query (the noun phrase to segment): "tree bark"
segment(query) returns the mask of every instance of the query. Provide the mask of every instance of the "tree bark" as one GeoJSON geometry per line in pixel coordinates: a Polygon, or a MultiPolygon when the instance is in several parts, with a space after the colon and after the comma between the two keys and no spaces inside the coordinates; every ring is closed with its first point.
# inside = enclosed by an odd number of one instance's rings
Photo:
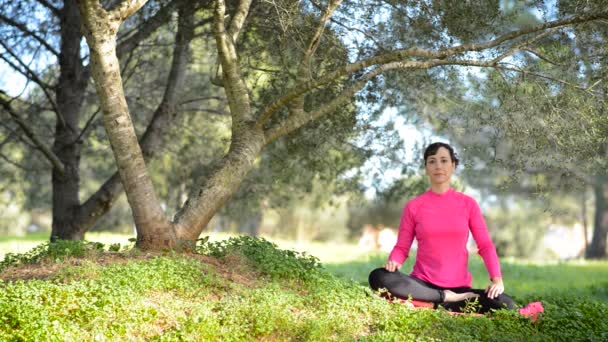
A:
{"type": "Polygon", "coordinates": [[[579,256],[586,255],[588,247],[589,242],[588,237],[588,230],[587,207],[587,189],[586,186],[583,190],[582,194],[581,205],[581,216],[583,235],[584,242],[583,247],[582,254],[581,252],[579,256]]]}
{"type": "Polygon", "coordinates": [[[57,115],[61,116],[64,120],[57,120],[54,138],[53,152],[63,164],[64,168],[63,174],[54,167],[52,171],[52,211],[53,219],[52,223],[51,242],[58,239],[67,240],[83,240],[85,231],[74,221],[74,213],[80,207],[79,192],[80,180],[79,176],[80,166],[81,143],[78,139],[79,131],[79,121],[87,80],[84,75],[80,57],[80,44],[82,37],[80,30],[80,15],[74,0],[66,0],[60,12],[61,42],[61,48],[59,56],[60,73],[56,89],[57,115]]]}
{"type": "Polygon", "coordinates": [[[255,167],[257,159],[264,145],[263,132],[252,130],[233,140],[229,152],[214,169],[208,179],[198,188],[193,189],[190,193],[186,202],[176,215],[174,220],[180,240],[187,241],[196,241],[210,220],[232,195],[236,192],[248,173],[255,167]]]}
{"type": "Polygon", "coordinates": [[[594,188],[595,202],[594,228],[592,240],[586,252],[586,259],[601,259],[606,258],[606,245],[608,233],[608,182],[598,177],[598,182],[592,187],[594,188]]]}
{"type": "MultiPolygon", "coordinates": [[[[173,51],[171,68],[165,90],[164,96],[140,140],[141,149],[146,162],[158,155],[165,140],[163,137],[170,127],[177,113],[178,92],[183,86],[190,56],[190,43],[194,36],[193,12],[182,4],[179,9],[178,30],[176,34],[174,51],[173,51]]],[[[103,186],[82,205],[75,218],[78,225],[85,231],[89,229],[106,213],[110,210],[115,200],[123,191],[120,176],[117,172],[105,182],[103,186]]]]}
{"type": "Polygon", "coordinates": [[[254,168],[257,158],[266,144],[263,129],[255,126],[255,119],[252,112],[249,93],[241,72],[236,45],[236,41],[243,26],[251,4],[251,0],[241,0],[236,13],[231,20],[229,27],[225,26],[226,16],[226,8],[224,0],[216,0],[215,4],[214,17],[214,32],[219,59],[222,69],[223,87],[225,91],[232,118],[232,129],[231,146],[226,156],[216,165],[209,178],[204,181],[201,187],[192,191],[183,207],[177,213],[174,221],[180,240],[189,241],[195,241],[211,219],[232,195],[236,192],[248,173],[254,168]]]}
{"type": "Polygon", "coordinates": [[[123,89],[119,63],[116,53],[116,34],[123,21],[145,3],[145,1],[131,2],[124,2],[112,11],[105,11],[97,0],[81,0],[79,6],[84,25],[84,31],[90,50],[91,69],[103,113],[104,126],[108,135],[122,183],[124,187],[132,211],[137,233],[137,246],[143,249],[177,248],[177,240],[172,226],[165,217],[153,187],[130,115],[123,89]]]}
{"type": "MultiPolygon", "coordinates": [[[[68,171],[64,176],[56,169],[52,170],[53,190],[53,218],[51,240],[83,240],[86,232],[105,214],[110,210],[116,199],[123,191],[118,171],[112,176],[87,200],[81,205],[79,198],[80,183],[79,174],[81,141],[76,141],[79,133],[78,128],[86,86],[90,75],[89,67],[84,66],[79,55],[82,37],[81,28],[81,17],[75,0],[66,0],[63,8],[58,10],[62,47],[58,55],[60,70],[60,74],[56,88],[57,115],[63,119],[57,122],[55,133],[54,152],[68,171]]],[[[153,118],[141,140],[145,158],[153,158],[157,146],[162,145],[162,137],[175,113],[176,92],[182,85],[189,53],[188,46],[193,37],[192,13],[188,13],[189,19],[180,18],[180,22],[187,22],[188,26],[181,23],[176,38],[176,47],[173,56],[174,60],[164,99],[154,114],[153,118]]],[[[119,45],[117,56],[121,55],[136,47],[137,43],[146,38],[168,19],[174,8],[175,1],[168,4],[142,26],[135,35],[119,45]]]]}

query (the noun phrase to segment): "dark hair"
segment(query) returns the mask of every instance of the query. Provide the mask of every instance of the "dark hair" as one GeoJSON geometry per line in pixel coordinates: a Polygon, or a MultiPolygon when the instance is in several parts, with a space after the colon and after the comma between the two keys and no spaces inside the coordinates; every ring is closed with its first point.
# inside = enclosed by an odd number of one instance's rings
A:
{"type": "Polygon", "coordinates": [[[424,152],[424,164],[426,167],[427,160],[430,156],[435,155],[439,149],[441,147],[445,148],[449,151],[451,160],[456,165],[454,166],[458,166],[459,162],[459,160],[453,148],[448,144],[439,142],[435,142],[427,146],[424,152]]]}

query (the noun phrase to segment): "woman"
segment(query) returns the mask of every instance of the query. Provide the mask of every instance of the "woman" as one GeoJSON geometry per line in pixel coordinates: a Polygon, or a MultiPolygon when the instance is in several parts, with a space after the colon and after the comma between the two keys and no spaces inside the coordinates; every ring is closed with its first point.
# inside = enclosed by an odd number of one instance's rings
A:
{"type": "Polygon", "coordinates": [[[404,210],[400,224],[398,240],[389,257],[386,265],[371,272],[369,280],[371,286],[374,290],[385,289],[393,296],[404,299],[432,302],[451,311],[461,312],[471,299],[477,299],[480,313],[502,308],[515,309],[515,302],[505,294],[500,265],[494,244],[491,240],[478,204],[473,198],[455,191],[451,187],[451,177],[459,162],[451,146],[444,143],[433,143],[427,147],[424,153],[424,161],[426,173],[430,181],[430,190],[408,203],[404,210]],[[468,252],[466,247],[470,231],[475,240],[490,277],[490,285],[485,289],[472,289],[472,277],[468,269],[468,252]],[[408,276],[399,271],[408,256],[414,237],[418,242],[418,250],[413,272],[408,276]]]}

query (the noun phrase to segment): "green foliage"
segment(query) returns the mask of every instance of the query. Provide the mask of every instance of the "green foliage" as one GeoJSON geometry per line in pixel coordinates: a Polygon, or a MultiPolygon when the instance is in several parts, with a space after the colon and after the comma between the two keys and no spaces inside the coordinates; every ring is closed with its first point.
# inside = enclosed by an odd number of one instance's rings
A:
{"type": "Polygon", "coordinates": [[[122,336],[145,336],[146,332],[139,326],[164,316],[164,310],[173,309],[179,304],[183,304],[193,289],[199,290],[201,270],[200,266],[182,259],[157,258],[150,261],[111,266],[106,268],[94,265],[99,275],[93,279],[72,277],[61,282],[47,281],[36,281],[8,283],[0,283],[0,340],[45,340],[50,341],[69,340],[118,339],[122,336]],[[161,305],[159,301],[166,293],[170,293],[165,298],[166,302],[161,305]],[[183,298],[179,299],[171,297],[177,293],[183,293],[183,298]]]}
{"type": "Polygon", "coordinates": [[[284,202],[278,207],[266,208],[263,213],[262,234],[276,238],[300,241],[332,241],[336,242],[345,241],[348,237],[347,221],[350,215],[347,203],[349,196],[345,195],[336,195],[336,184],[330,184],[314,179],[310,187],[310,192],[302,195],[292,194],[293,198],[285,198],[284,202]]]}
{"type": "MultiPolygon", "coordinates": [[[[525,257],[542,254],[536,247],[549,224],[571,225],[584,219],[589,221],[589,211],[581,206],[588,188],[606,183],[606,141],[608,122],[604,102],[606,87],[598,84],[587,92],[580,89],[593,85],[606,74],[605,56],[596,52],[604,49],[607,33],[604,27],[593,25],[582,25],[543,38],[535,54],[519,53],[513,56],[513,63],[523,68],[526,72],[512,72],[490,69],[477,71],[448,68],[430,71],[424,75],[391,78],[396,90],[412,83],[420,84],[403,100],[402,109],[415,112],[433,127],[436,132],[445,136],[456,145],[465,165],[463,176],[467,183],[491,197],[499,197],[499,201],[491,200],[496,207],[500,206],[501,212],[494,211],[488,221],[500,253],[525,257]],[[528,72],[549,76],[547,78],[530,77],[528,72]]],[[[517,7],[533,5],[529,3],[503,2],[504,10],[525,13],[530,11],[517,7]]],[[[462,13],[470,4],[460,3],[454,6],[458,10],[443,19],[451,19],[463,20],[462,13]]],[[[559,4],[560,10],[580,11],[580,3],[566,1],[559,4]]],[[[606,231],[595,228],[594,238],[605,240],[606,231]]],[[[605,210],[600,202],[594,210],[599,213],[605,210]]],[[[469,22],[485,20],[474,17],[469,22]]],[[[595,255],[606,255],[600,249],[595,255]]]]}
{"type": "Polygon", "coordinates": [[[44,261],[59,262],[67,258],[81,258],[95,254],[99,254],[103,251],[104,245],[98,242],[59,240],[55,242],[49,242],[41,244],[26,253],[19,254],[11,253],[7,253],[4,259],[0,264],[0,272],[8,267],[12,266],[16,267],[26,265],[44,262],[44,261]]]}
{"type": "Polygon", "coordinates": [[[248,236],[240,236],[225,240],[214,242],[209,242],[207,238],[200,240],[196,247],[196,251],[201,254],[211,256],[218,258],[225,258],[231,255],[238,255],[242,256],[254,267],[260,272],[273,278],[292,279],[297,279],[307,281],[315,278],[317,272],[321,267],[319,260],[313,256],[290,250],[280,250],[277,245],[262,238],[256,238],[248,236]]]}
{"type": "MultiPolygon", "coordinates": [[[[355,275],[360,283],[332,275],[320,266],[318,260],[279,250],[273,244],[260,239],[238,238],[216,243],[203,239],[198,244],[199,252],[206,255],[183,255],[109,254],[122,260],[106,267],[96,263],[93,258],[79,265],[67,265],[45,280],[0,282],[0,340],[15,341],[43,340],[48,341],[80,340],[233,341],[265,340],[346,341],[350,340],[373,341],[397,340],[402,341],[519,341],[523,338],[534,341],[573,340],[603,340],[607,338],[608,322],[604,319],[608,313],[608,284],[593,279],[605,279],[608,274],[608,264],[599,262],[582,265],[568,264],[538,266],[513,263],[502,263],[508,290],[521,304],[542,299],[546,312],[536,324],[514,312],[498,311],[485,317],[448,315],[442,310],[412,310],[403,305],[393,304],[375,295],[364,282],[368,272],[386,259],[384,254],[339,265],[328,265],[327,270],[355,275]],[[295,267],[307,270],[300,282],[293,282],[293,275],[285,275],[284,270],[295,267]],[[263,270],[266,263],[274,265],[265,271],[270,277],[259,277],[248,269],[263,270]]],[[[472,269],[477,282],[483,280],[483,263],[473,262],[472,269]]]]}
{"type": "Polygon", "coordinates": [[[552,217],[543,207],[532,201],[525,201],[515,202],[510,197],[504,196],[500,202],[501,206],[497,208],[491,208],[485,211],[486,221],[491,235],[499,256],[511,256],[523,258],[529,258],[542,259],[546,254],[546,250],[538,247],[542,245],[542,239],[552,221],[552,217]],[[510,200],[514,202],[510,205],[505,205],[510,200]]]}
{"type": "Polygon", "coordinates": [[[359,238],[363,228],[365,225],[384,226],[398,229],[403,209],[407,202],[427,191],[429,186],[426,177],[422,177],[415,175],[409,175],[397,180],[377,195],[374,199],[370,200],[364,198],[351,200],[349,204],[349,214],[348,227],[351,233],[352,238],[359,238]]]}

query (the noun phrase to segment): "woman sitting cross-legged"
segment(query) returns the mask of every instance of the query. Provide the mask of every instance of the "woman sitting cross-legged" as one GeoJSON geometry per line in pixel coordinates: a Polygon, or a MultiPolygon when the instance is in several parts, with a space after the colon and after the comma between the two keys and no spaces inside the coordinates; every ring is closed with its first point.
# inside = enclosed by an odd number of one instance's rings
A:
{"type": "Polygon", "coordinates": [[[385,266],[372,271],[369,277],[369,283],[374,290],[386,289],[393,297],[430,302],[454,312],[462,312],[472,298],[478,302],[478,313],[485,313],[493,309],[515,309],[515,301],[504,293],[504,287],[499,260],[478,204],[473,198],[455,191],[451,187],[451,177],[459,162],[451,146],[443,143],[433,143],[427,147],[424,153],[424,161],[426,173],[430,181],[431,189],[408,203],[405,208],[401,220],[398,239],[385,266]],[[472,289],[472,275],[468,269],[468,252],[466,247],[470,231],[475,240],[490,277],[490,285],[485,289],[472,289]],[[416,262],[410,275],[405,275],[399,271],[408,256],[414,237],[418,243],[416,262]]]}

